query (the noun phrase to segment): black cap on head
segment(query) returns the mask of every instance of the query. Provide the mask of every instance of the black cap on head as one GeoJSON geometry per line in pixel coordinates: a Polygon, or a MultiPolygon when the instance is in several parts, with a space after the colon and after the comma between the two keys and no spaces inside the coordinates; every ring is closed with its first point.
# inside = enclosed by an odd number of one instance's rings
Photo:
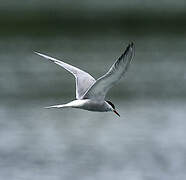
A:
{"type": "Polygon", "coordinates": [[[110,101],[105,101],[110,105],[111,105],[113,109],[115,109],[115,105],[110,101]]]}

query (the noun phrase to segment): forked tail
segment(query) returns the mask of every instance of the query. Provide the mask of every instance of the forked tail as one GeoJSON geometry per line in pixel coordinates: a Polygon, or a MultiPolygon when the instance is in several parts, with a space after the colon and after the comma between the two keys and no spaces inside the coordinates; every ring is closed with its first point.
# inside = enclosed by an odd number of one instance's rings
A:
{"type": "Polygon", "coordinates": [[[54,108],[64,108],[69,107],[65,104],[61,104],[63,105],[56,105],[45,107],[43,107],[47,109],[54,108]]]}
{"type": "Polygon", "coordinates": [[[55,105],[46,107],[44,107],[48,109],[51,108],[65,108],[69,107],[74,108],[80,108],[78,107],[82,106],[82,100],[74,100],[70,102],[69,103],[60,105],[55,105]]]}

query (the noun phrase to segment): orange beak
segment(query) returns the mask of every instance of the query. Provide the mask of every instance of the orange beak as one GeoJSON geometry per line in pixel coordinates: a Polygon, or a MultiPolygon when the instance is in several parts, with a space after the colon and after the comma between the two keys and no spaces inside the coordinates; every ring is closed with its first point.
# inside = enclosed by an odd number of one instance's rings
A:
{"type": "Polygon", "coordinates": [[[112,111],[120,117],[119,113],[115,110],[112,111]]]}

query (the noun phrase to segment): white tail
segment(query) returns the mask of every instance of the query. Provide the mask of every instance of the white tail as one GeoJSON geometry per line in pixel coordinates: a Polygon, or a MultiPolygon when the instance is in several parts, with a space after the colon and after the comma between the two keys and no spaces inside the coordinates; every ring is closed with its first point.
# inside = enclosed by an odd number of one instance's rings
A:
{"type": "Polygon", "coordinates": [[[51,108],[65,108],[69,107],[74,108],[80,108],[83,104],[85,101],[88,101],[86,100],[76,100],[69,102],[70,103],[59,105],[55,105],[46,107],[44,107],[48,109],[51,108]]]}
{"type": "Polygon", "coordinates": [[[56,105],[45,107],[43,107],[47,109],[54,108],[61,108],[70,107],[65,104],[62,105],[56,105]]]}

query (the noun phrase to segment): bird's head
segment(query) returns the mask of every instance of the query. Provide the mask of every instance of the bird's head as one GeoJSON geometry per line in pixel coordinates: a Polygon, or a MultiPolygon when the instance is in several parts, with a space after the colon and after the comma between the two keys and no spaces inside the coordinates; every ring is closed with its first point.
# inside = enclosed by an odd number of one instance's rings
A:
{"type": "Polygon", "coordinates": [[[120,117],[119,113],[116,111],[115,106],[111,101],[105,101],[107,102],[109,106],[109,110],[112,111],[120,117]]]}

